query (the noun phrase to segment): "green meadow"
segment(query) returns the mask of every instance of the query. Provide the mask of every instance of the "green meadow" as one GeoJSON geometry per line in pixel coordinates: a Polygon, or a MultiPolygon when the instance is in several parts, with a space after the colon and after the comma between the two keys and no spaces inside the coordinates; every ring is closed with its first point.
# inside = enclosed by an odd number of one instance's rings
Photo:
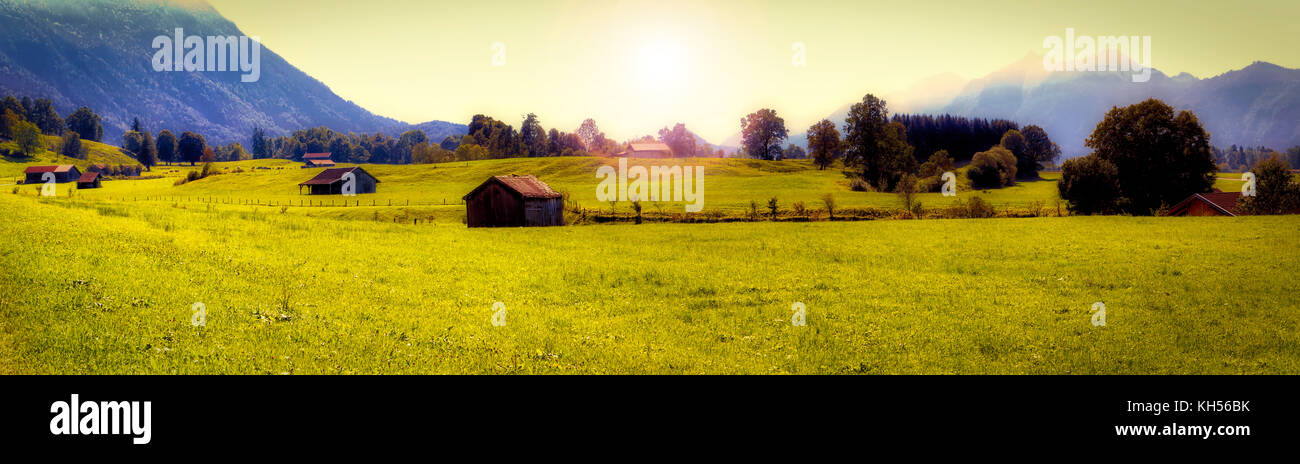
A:
{"type": "MultiPolygon", "coordinates": [[[[225,174],[174,186],[189,166],[156,166],[160,179],[105,181],[103,190],[61,191],[57,198],[37,198],[34,186],[5,187],[0,199],[0,373],[148,373],[295,374],[446,373],[1139,374],[1300,374],[1300,282],[1292,276],[1300,260],[1295,216],[1218,218],[1082,217],[606,225],[510,229],[466,229],[459,198],[491,174],[535,174],[586,208],[610,208],[594,200],[596,158],[487,161],[414,166],[364,166],[381,180],[378,194],[354,197],[362,206],[285,206],[304,200],[295,185],[317,172],[275,159],[224,164],[225,174]],[[806,307],[806,326],[791,324],[796,302],[806,307]],[[397,215],[435,217],[419,224],[387,219],[397,215]],[[1105,304],[1105,325],[1095,325],[1091,307],[1105,304]],[[504,306],[505,325],[492,325],[496,302],[504,306]]],[[[751,200],[815,203],[832,191],[841,207],[898,208],[896,194],[851,191],[839,169],[819,171],[802,161],[671,160],[705,164],[705,208],[742,212],[751,200]]],[[[1056,202],[1051,175],[1007,190],[961,192],[960,199],[979,194],[1000,207],[1056,202]]],[[[922,193],[919,201],[940,208],[954,199],[922,193]]]]}

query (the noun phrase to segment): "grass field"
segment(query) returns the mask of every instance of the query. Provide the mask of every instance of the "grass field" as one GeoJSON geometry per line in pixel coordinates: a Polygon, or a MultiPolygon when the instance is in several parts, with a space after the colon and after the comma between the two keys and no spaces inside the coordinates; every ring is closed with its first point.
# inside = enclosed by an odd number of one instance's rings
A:
{"type": "MultiPolygon", "coordinates": [[[[138,166],[138,162],[118,147],[88,140],[82,140],[82,145],[86,152],[86,160],[67,157],[56,152],[61,141],[60,137],[43,135],[43,150],[28,157],[0,157],[0,184],[11,184],[21,179],[23,170],[28,166],[37,165],[69,164],[76,165],[83,171],[91,164],[100,164],[138,166]]],[[[0,143],[7,152],[19,153],[17,145],[11,141],[0,143]]]]}
{"type": "MultiPolygon", "coordinates": [[[[626,225],[529,229],[467,229],[458,224],[415,225],[316,218],[268,207],[96,199],[92,194],[46,199],[4,192],[0,194],[0,258],[0,373],[220,373],[253,374],[360,373],[1255,373],[1300,374],[1300,283],[1291,276],[1300,261],[1297,217],[1183,218],[1080,217],[968,220],[626,225]],[[1106,326],[1093,326],[1089,311],[1094,302],[1105,302],[1106,326]],[[791,325],[793,303],[807,305],[807,326],[791,325]],[[490,324],[498,300],[506,307],[506,326],[490,324]],[[197,301],[206,305],[205,326],[191,325],[197,301]]],[[[470,167],[416,167],[411,170],[469,184],[485,173],[470,167]]],[[[402,186],[396,168],[376,169],[389,196],[424,188],[460,192],[464,187],[402,186]]],[[[231,174],[185,186],[210,194],[241,195],[231,174]]],[[[732,186],[705,186],[741,199],[761,182],[737,179],[732,186]]],[[[155,181],[112,181],[103,193],[156,189],[155,181]]],[[[788,182],[835,182],[834,176],[802,171],[788,182]]],[[[560,186],[577,190],[579,174],[556,175],[563,167],[542,176],[575,181],[560,186]]],[[[307,174],[296,169],[267,176],[294,180],[307,174]]],[[[844,195],[870,202],[872,194],[844,195]]],[[[267,181],[287,198],[289,189],[267,181]]]]}

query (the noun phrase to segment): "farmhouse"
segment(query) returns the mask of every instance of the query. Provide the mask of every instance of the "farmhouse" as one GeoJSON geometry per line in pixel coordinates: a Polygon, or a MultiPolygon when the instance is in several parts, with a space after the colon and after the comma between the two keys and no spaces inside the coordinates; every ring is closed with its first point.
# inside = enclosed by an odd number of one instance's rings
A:
{"type": "Polygon", "coordinates": [[[77,182],[77,189],[84,189],[101,188],[101,173],[98,171],[88,171],[80,176],[77,182]]]}
{"type": "Polygon", "coordinates": [[[344,193],[345,182],[351,179],[353,189],[350,193],[362,194],[367,193],[375,193],[377,184],[379,181],[360,167],[347,167],[345,168],[329,168],[322,171],[312,178],[299,184],[301,195],[303,186],[308,187],[308,193],[313,195],[326,194],[340,194],[344,193]]]}
{"type": "Polygon", "coordinates": [[[630,143],[628,150],[616,154],[615,156],[634,158],[670,158],[674,156],[670,147],[663,143],[630,143]]]}
{"type": "Polygon", "coordinates": [[[36,184],[44,182],[43,178],[47,172],[54,174],[54,183],[60,183],[75,182],[80,178],[82,174],[78,168],[72,165],[49,165],[45,166],[33,166],[29,167],[24,170],[26,184],[36,184]]]}
{"type": "Polygon", "coordinates": [[[1166,211],[1165,216],[1236,216],[1242,213],[1237,210],[1238,200],[1242,194],[1238,192],[1226,192],[1217,191],[1210,193],[1194,194],[1166,211]]]}
{"type": "Polygon", "coordinates": [[[563,224],[563,196],[553,190],[546,184],[533,176],[522,176],[510,175],[492,177],[463,197],[467,207],[467,226],[474,227],[558,226],[563,224]]]}

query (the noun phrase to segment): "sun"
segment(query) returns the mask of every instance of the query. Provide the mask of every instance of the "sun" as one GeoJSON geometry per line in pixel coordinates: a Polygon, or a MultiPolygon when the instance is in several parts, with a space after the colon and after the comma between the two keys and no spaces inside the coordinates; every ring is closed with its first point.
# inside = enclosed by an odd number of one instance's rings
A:
{"type": "Polygon", "coordinates": [[[666,92],[681,88],[687,80],[688,66],[688,50],[679,40],[664,36],[652,36],[635,41],[636,52],[632,54],[633,62],[630,68],[635,73],[634,80],[643,91],[658,92],[666,92]]]}

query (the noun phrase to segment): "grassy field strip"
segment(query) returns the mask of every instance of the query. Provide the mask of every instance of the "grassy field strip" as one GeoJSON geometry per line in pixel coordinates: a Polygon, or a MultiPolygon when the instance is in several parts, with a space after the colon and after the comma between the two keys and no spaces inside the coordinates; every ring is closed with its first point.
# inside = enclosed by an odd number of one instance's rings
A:
{"type": "Polygon", "coordinates": [[[1300,373],[1299,284],[1289,276],[1300,262],[1296,217],[1194,218],[1072,217],[1063,218],[732,224],[662,224],[496,230],[335,220],[236,208],[179,208],[160,202],[109,202],[0,195],[3,270],[0,285],[0,370],[6,373],[667,373],[1300,373]],[[1107,326],[1092,327],[1089,308],[1097,300],[1107,305],[1107,326]],[[808,307],[808,326],[790,325],[791,305],[798,300],[808,307]],[[505,328],[488,323],[496,300],[508,307],[505,328]],[[194,302],[207,305],[206,326],[191,326],[194,302]]]}

